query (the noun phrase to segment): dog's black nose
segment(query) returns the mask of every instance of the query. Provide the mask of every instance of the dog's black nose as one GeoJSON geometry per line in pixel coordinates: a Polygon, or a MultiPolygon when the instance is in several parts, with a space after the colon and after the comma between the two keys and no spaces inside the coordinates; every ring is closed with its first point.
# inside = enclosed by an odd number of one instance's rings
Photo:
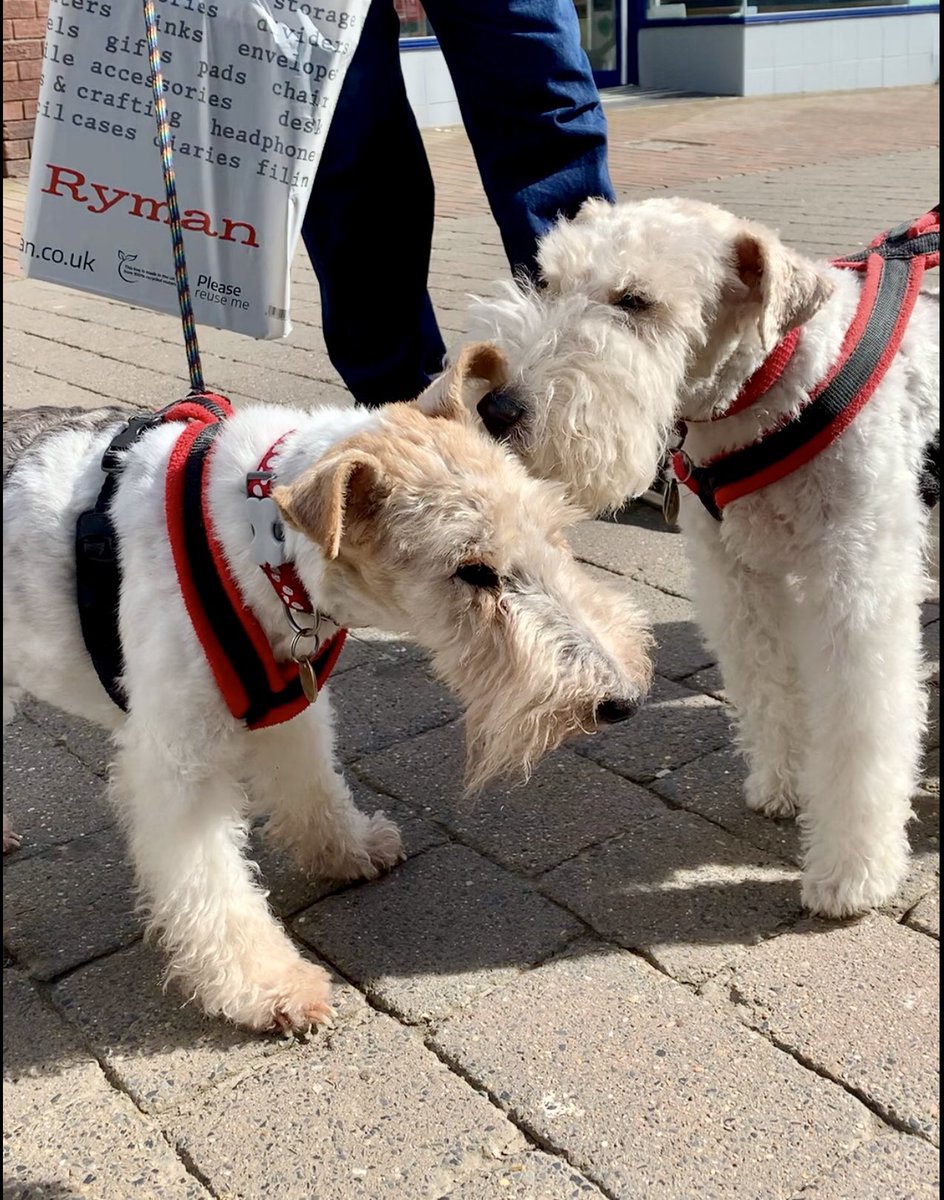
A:
{"type": "Polygon", "coordinates": [[[613,724],[627,720],[635,714],[639,707],[639,701],[624,697],[610,697],[600,703],[595,710],[595,719],[598,724],[613,724]]]}
{"type": "Polygon", "coordinates": [[[487,393],[478,403],[477,410],[486,429],[492,437],[498,440],[504,439],[521,419],[525,411],[525,405],[508,389],[497,389],[487,393]]]}

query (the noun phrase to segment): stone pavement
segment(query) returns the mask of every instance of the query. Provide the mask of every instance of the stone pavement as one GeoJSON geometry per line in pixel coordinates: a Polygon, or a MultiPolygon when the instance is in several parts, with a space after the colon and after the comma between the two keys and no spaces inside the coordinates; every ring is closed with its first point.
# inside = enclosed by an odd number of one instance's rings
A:
{"type": "MultiPolygon", "coordinates": [[[[299,1044],[249,1036],[205,1019],[160,985],[160,959],[141,942],[121,840],[103,796],[108,747],[95,729],[29,703],[4,738],[4,805],[26,842],[4,865],[4,1197],[165,1198],[563,1200],[567,1198],[921,1200],[938,1194],[938,726],[935,722],[911,834],[915,867],[895,904],[856,923],[813,922],[800,912],[795,829],[746,812],[719,676],[696,633],[679,536],[643,505],[575,531],[575,548],[590,570],[622,583],[652,614],[658,639],[658,676],[652,701],[633,722],[554,753],[525,789],[494,789],[473,806],[460,800],[457,710],[412,645],[367,633],[345,651],[334,685],[343,757],[364,809],[384,808],[401,822],[410,859],[380,882],[338,889],[307,881],[254,834],[253,847],[277,909],[305,952],[327,963],[338,978],[338,1027],[299,1044]]],[[[938,198],[937,90],[928,88],[842,96],[628,105],[611,109],[614,176],[626,196],[667,187],[717,201],[778,226],[795,245],[824,254],[850,248],[938,198]]],[[[153,407],[182,393],[186,365],[175,320],[19,278],[4,286],[4,403],[98,404],[103,397],[153,407]]],[[[237,399],[344,400],[320,341],[317,287],[301,256],[295,265],[294,332],[286,342],[258,342],[201,330],[207,381],[237,399]]],[[[504,275],[505,263],[459,130],[426,135],[441,190],[432,285],[448,341],[464,334],[467,294],[504,275]]],[[[926,604],[923,624],[937,692],[938,597],[926,604]]],[[[18,191],[5,188],[4,244],[16,245],[18,191]]],[[[396,293],[383,289],[365,309],[365,334],[396,293]]]]}

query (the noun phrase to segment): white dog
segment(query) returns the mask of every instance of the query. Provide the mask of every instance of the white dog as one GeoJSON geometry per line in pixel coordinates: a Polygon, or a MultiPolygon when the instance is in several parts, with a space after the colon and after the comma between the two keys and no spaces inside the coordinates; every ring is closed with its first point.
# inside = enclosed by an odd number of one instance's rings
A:
{"type": "MultiPolygon", "coordinates": [[[[813,912],[839,918],[891,900],[902,881],[909,854],[906,833],[926,714],[918,606],[926,594],[925,559],[931,467],[937,453],[928,449],[939,425],[939,308],[937,292],[922,290],[898,348],[870,398],[864,393],[818,435],[809,418],[822,422],[857,369],[851,362],[834,388],[823,390],[843,356],[857,313],[868,315],[873,283],[885,279],[870,322],[892,327],[908,306],[906,294],[920,276],[873,254],[867,272],[813,262],[788,249],[771,231],[707,204],[662,198],[616,206],[590,200],[572,222],[561,222],[539,246],[540,286],[517,288],[477,307],[479,322],[506,355],[487,378],[466,381],[466,401],[538,476],[561,481],[588,508],[614,506],[649,487],[673,435],[684,436],[684,450],[675,460],[682,479],[701,492],[682,496],[681,517],[693,568],[693,596],[707,640],[720,662],[749,766],[747,804],[774,817],[799,813],[805,844],[803,900],[813,912]],[[774,449],[782,458],[766,469],[757,454],[774,449]],[[798,422],[808,440],[790,453],[798,422]]],[[[931,214],[896,241],[927,250],[937,243],[931,214]]]]}
{"type": "MultiPolygon", "coordinates": [[[[171,532],[178,513],[170,480],[181,478],[180,439],[211,427],[173,421],[150,428],[125,451],[111,509],[121,560],[120,636],[127,715],[108,697],[85,648],[76,601],[75,523],[100,494],[102,454],[123,422],[114,414],[47,411],[4,423],[11,468],[4,478],[4,709],[9,716],[18,689],[110,728],[118,748],[111,787],[127,831],[147,917],[170,955],[170,968],[207,1010],[253,1028],[301,1029],[330,1017],[328,976],[301,956],[271,914],[244,851],[249,811],[270,812],[269,833],[291,846],[303,867],[334,879],[370,878],[402,857],[398,830],[381,814],[361,815],[334,763],[331,710],[327,693],[285,723],[256,729],[266,718],[241,719],[227,697],[240,690],[206,647],[225,625],[222,609],[198,614],[171,532]]],[[[626,598],[592,583],[571,558],[562,529],[573,516],[558,487],[531,479],[515,458],[483,434],[448,388],[434,417],[405,404],[380,411],[254,407],[221,421],[206,466],[207,487],[197,498],[249,627],[260,634],[275,688],[289,679],[297,702],[313,646],[294,630],[312,627],[317,613],[329,627],[377,626],[416,638],[465,707],[471,784],[477,786],[500,772],[526,773],[539,756],[569,735],[630,716],[650,683],[649,632],[626,598]],[[276,477],[270,500],[256,491],[270,471],[276,477]],[[294,571],[295,596],[285,596],[287,566],[294,571]]],[[[179,525],[186,542],[200,522],[191,509],[179,525]]],[[[462,362],[489,357],[488,347],[472,349],[462,362]]]]}

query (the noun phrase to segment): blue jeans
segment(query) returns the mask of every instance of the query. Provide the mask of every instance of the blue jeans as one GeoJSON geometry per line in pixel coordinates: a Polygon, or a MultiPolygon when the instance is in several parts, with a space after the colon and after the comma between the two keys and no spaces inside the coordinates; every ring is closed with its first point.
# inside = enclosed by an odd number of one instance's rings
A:
{"type": "MultiPolygon", "coordinates": [[[[442,368],[445,350],[427,288],[434,214],[433,182],[424,148],[406,93],[399,60],[399,21],[390,0],[373,0],[330,127],[301,233],[321,287],[324,336],[330,359],[357,401],[368,406],[416,396],[442,368]]],[[[536,242],[561,213],[571,217],[588,196],[615,198],[607,169],[605,117],[581,41],[573,0],[424,0],[448,66],[488,200],[513,270],[533,271],[536,242]]]]}

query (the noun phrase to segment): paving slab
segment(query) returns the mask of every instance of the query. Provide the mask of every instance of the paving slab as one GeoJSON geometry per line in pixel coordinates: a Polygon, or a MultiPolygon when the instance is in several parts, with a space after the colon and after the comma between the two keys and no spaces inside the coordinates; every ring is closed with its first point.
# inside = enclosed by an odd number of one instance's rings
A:
{"type": "Polygon", "coordinates": [[[3,874],[4,944],[23,968],[36,979],[49,979],[88,960],[132,943],[141,935],[141,925],[134,913],[133,880],[122,838],[115,830],[107,829],[49,849],[21,861],[5,860],[3,874]]]}
{"type": "Polygon", "coordinates": [[[706,648],[695,619],[693,606],[689,600],[651,586],[636,579],[606,571],[591,565],[585,565],[584,569],[593,578],[625,592],[633,599],[651,622],[656,644],[654,658],[657,673],[672,679],[679,679],[711,665],[715,658],[706,648]]]}
{"type": "MultiPolygon", "coordinates": [[[[651,782],[648,787],[672,804],[700,814],[740,838],[786,861],[799,864],[802,857],[799,829],[794,818],[775,820],[748,810],[744,798],[743,786],[747,772],[742,757],[732,748],[726,748],[705,755],[651,782]]],[[[937,885],[939,878],[939,800],[935,793],[920,791],[913,797],[912,806],[914,815],[908,826],[912,856],[908,872],[897,894],[883,910],[899,916],[913,907],[918,900],[937,885]]]]}
{"type": "Polygon", "coordinates": [[[102,727],[65,713],[27,695],[21,705],[22,715],[55,741],[64,746],[93,772],[105,779],[112,756],[112,750],[108,734],[102,727]]]}
{"type": "Polygon", "coordinates": [[[795,1200],[907,1200],[933,1200],[940,1195],[940,1150],[918,1137],[905,1135],[877,1136],[853,1150],[833,1172],[804,1188],[795,1200]]]}
{"type": "Polygon", "coordinates": [[[747,1038],[712,1005],[625,952],[599,950],[544,965],[446,1021],[432,1036],[431,1043],[474,1084],[484,1087],[542,1145],[566,1156],[575,1167],[615,1199],[656,1196],[663,1200],[710,1196],[712,1200],[758,1200],[788,1196],[836,1161],[840,1153],[869,1135],[873,1120],[867,1109],[839,1087],[814,1074],[761,1038],[747,1038]]]}
{"type": "Polygon", "coordinates": [[[23,838],[23,845],[11,862],[21,860],[38,851],[114,824],[115,815],[106,798],[104,781],[69,750],[28,719],[19,717],[4,728],[3,751],[3,809],[13,827],[23,838]]]}
{"type": "Polygon", "coordinates": [[[126,1096],[111,1087],[100,1067],[69,1033],[64,1023],[47,1010],[26,980],[5,969],[3,983],[4,1021],[4,1198],[29,1200],[127,1200],[131,1195],[164,1200],[209,1200],[211,1193],[186,1170],[155,1124],[143,1116],[126,1096]]]}
{"type": "Polygon", "coordinates": [[[436,1019],[515,977],[522,969],[549,956],[584,931],[578,921],[519,880],[466,847],[448,846],[430,850],[368,887],[353,888],[319,902],[297,918],[292,927],[299,937],[365,990],[371,999],[409,1023],[436,1019]]]}
{"type": "Polygon", "coordinates": [[[799,862],[801,853],[798,829],[794,820],[774,820],[756,813],[747,808],[744,797],[744,786],[747,770],[743,759],[735,748],[728,746],[702,756],[672,772],[653,780],[648,787],[672,804],[701,815],[730,833],[788,862],[799,862]]]}
{"type": "Polygon", "coordinates": [[[564,1159],[539,1152],[535,1152],[504,1160],[491,1171],[469,1177],[448,1193],[449,1200],[574,1200],[603,1200],[604,1194],[564,1159]]]}
{"type": "Polygon", "coordinates": [[[657,675],[651,691],[644,705],[630,721],[600,731],[591,737],[577,739],[571,744],[576,751],[633,781],[648,783],[709,752],[732,743],[732,731],[727,706],[712,698],[657,675]]]}
{"type": "Polygon", "coordinates": [[[576,556],[581,560],[607,570],[632,577],[660,590],[687,598],[691,597],[691,579],[682,536],[677,527],[667,525],[659,510],[643,502],[634,502],[610,517],[581,523],[569,533],[568,538],[576,556]]]}
{"type": "Polygon", "coordinates": [[[154,1114],[205,1100],[206,1094],[225,1081],[242,1076],[271,1059],[325,1059],[343,1051],[336,1043],[344,1033],[368,1019],[369,1011],[361,994],[335,976],[332,1003],[338,1014],[333,1032],[319,1031],[306,1042],[250,1033],[222,1020],[208,1017],[176,987],[163,988],[165,961],[156,949],[138,944],[79,969],[53,988],[51,1000],[64,1017],[74,1024],[117,1083],[143,1112],[154,1114]]]}
{"type": "Polygon", "coordinates": [[[664,810],[662,804],[642,788],[568,750],[559,750],[542,761],[526,785],[493,786],[471,800],[462,794],[464,747],[461,727],[452,724],[355,761],[357,775],[445,826],[468,844],[513,869],[530,874],[539,873],[577,853],[581,849],[664,810]]]}
{"type": "MultiPolygon", "coordinates": [[[[354,885],[310,876],[299,866],[289,849],[276,845],[265,836],[263,817],[252,831],[248,856],[261,870],[261,881],[267,890],[270,907],[281,917],[289,917],[328,895],[354,885]]],[[[380,810],[398,825],[405,854],[412,857],[449,840],[445,832],[415,814],[412,810],[389,797],[380,795],[351,779],[352,789],[356,805],[368,816],[380,810]]]]}
{"type": "Polygon", "coordinates": [[[709,694],[721,700],[727,700],[721,669],[717,663],[680,679],[684,686],[709,694]]]}
{"type": "Polygon", "coordinates": [[[631,830],[589,849],[540,878],[540,885],[545,894],[574,912],[604,937],[646,955],[672,977],[697,985],[740,957],[746,949],[782,931],[801,916],[798,871],[690,813],[669,810],[631,830]]]}
{"type": "Polygon", "coordinates": [[[939,939],[940,935],[940,894],[938,888],[921,899],[904,917],[904,922],[911,927],[939,939]]]}
{"type": "Polygon", "coordinates": [[[36,371],[31,367],[3,360],[3,384],[4,408],[25,409],[42,405],[52,405],[63,408],[74,407],[97,408],[103,404],[101,394],[89,386],[83,386],[78,382],[51,378],[36,371]]]}
{"type": "Polygon", "coordinates": [[[332,683],[332,697],[336,715],[335,723],[339,754],[346,760],[379,750],[432,728],[456,720],[460,714],[458,706],[444,686],[431,679],[424,667],[413,662],[392,661],[385,657],[370,665],[347,672],[332,683]]]}
{"type": "Polygon", "coordinates": [[[374,1200],[448,1196],[464,1179],[527,1147],[524,1138],[499,1110],[447,1069],[415,1034],[380,1014],[339,1040],[338,1051],[322,1058],[311,1056],[278,1057],[182,1116],[166,1119],[171,1138],[212,1184],[216,1193],[234,1200],[313,1200],[374,1200]]]}
{"type": "Polygon", "coordinates": [[[928,781],[922,781],[921,789],[912,798],[913,816],[907,827],[911,854],[911,858],[906,876],[897,894],[882,910],[896,916],[900,916],[910,909],[924,896],[939,886],[940,872],[940,850],[939,841],[940,819],[940,806],[939,791],[924,791],[928,781]]]}
{"type": "Polygon", "coordinates": [[[804,1061],[857,1092],[896,1126],[936,1139],[939,1133],[939,943],[880,914],[843,924],[808,920],[787,934],[756,948],[737,963],[729,986],[733,1009],[739,1018],[802,1057],[804,1061]]]}

